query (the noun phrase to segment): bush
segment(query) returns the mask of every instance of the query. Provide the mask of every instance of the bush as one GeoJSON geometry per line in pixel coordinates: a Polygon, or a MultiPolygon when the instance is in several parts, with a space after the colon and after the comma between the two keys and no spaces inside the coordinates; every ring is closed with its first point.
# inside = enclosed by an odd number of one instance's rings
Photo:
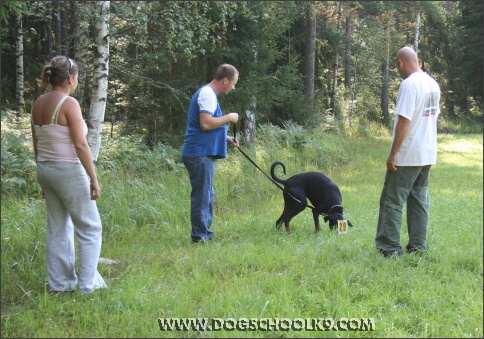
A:
{"type": "Polygon", "coordinates": [[[465,117],[465,116],[454,119],[449,119],[449,117],[444,114],[441,114],[438,119],[438,125],[439,133],[448,133],[481,134],[483,133],[483,123],[482,118],[472,117],[465,117]]]}
{"type": "Polygon", "coordinates": [[[286,122],[284,125],[285,129],[269,124],[259,126],[257,132],[258,138],[257,142],[258,148],[258,155],[264,160],[270,161],[277,160],[293,164],[302,171],[327,171],[337,164],[344,164],[348,161],[347,157],[342,149],[342,145],[338,144],[344,137],[332,132],[324,132],[318,125],[312,130],[306,129],[292,122],[286,122]]]}
{"type": "Polygon", "coordinates": [[[288,121],[283,123],[284,128],[283,128],[269,124],[260,125],[257,130],[257,134],[259,138],[260,143],[270,145],[276,143],[280,146],[289,148],[300,149],[306,145],[307,141],[306,139],[308,131],[299,125],[291,121],[288,121]]]}
{"type": "Polygon", "coordinates": [[[36,166],[31,142],[22,129],[20,123],[12,122],[13,114],[3,114],[2,119],[1,150],[1,191],[2,197],[15,196],[30,196],[40,194],[40,188],[36,181],[36,166]]]}
{"type": "Polygon", "coordinates": [[[156,173],[162,170],[178,170],[183,167],[180,156],[181,151],[163,143],[159,143],[151,149],[144,143],[142,135],[135,135],[127,137],[119,137],[115,139],[106,139],[97,166],[102,170],[108,170],[113,169],[135,173],[141,171],[145,173],[156,173]]]}

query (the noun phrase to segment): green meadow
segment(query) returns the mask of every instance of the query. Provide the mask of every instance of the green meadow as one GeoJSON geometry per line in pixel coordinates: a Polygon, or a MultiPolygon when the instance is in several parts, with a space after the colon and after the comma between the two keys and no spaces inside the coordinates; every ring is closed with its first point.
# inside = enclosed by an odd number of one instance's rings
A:
{"type": "MultiPolygon", "coordinates": [[[[289,337],[395,337],[483,337],[483,242],[483,145],[482,134],[439,134],[439,163],[431,169],[431,211],[427,253],[422,256],[410,254],[385,259],[376,252],[374,239],[390,135],[376,127],[355,134],[303,129],[290,124],[286,130],[270,125],[258,130],[258,142],[255,146],[241,145],[243,149],[267,174],[273,161],[285,162],[288,176],[307,171],[320,171],[329,176],[341,188],[346,217],[355,225],[347,234],[339,234],[322,221],[322,232],[315,234],[311,211],[307,209],[293,219],[291,235],[274,227],[283,207],[282,193],[236,149],[230,149],[229,158],[217,161],[215,214],[213,228],[215,239],[211,244],[190,243],[189,203],[190,185],[186,171],[177,158],[178,151],[166,146],[145,152],[136,140],[122,141],[105,138],[98,170],[103,191],[98,203],[104,226],[102,257],[113,261],[100,263],[99,269],[110,288],[85,295],[74,293],[50,295],[47,290],[45,266],[45,205],[36,189],[27,197],[8,196],[2,199],[1,310],[2,337],[175,337],[289,337]],[[335,319],[371,318],[374,324],[372,331],[359,331],[261,328],[243,331],[228,327],[213,331],[187,330],[160,331],[158,318],[214,318],[335,319]]],[[[405,246],[408,238],[404,219],[401,244],[405,246]]]]}

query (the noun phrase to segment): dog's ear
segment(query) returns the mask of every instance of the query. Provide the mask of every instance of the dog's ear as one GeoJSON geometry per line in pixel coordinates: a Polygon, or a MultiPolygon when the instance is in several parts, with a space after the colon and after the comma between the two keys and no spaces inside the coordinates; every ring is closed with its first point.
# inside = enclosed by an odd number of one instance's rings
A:
{"type": "Polygon", "coordinates": [[[324,218],[324,222],[327,222],[329,220],[329,216],[325,216],[324,218]]]}

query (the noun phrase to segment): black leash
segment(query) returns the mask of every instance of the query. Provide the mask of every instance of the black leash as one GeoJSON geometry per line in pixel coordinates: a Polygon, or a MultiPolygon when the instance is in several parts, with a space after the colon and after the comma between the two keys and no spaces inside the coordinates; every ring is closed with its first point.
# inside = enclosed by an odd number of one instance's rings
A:
{"type": "MultiPolygon", "coordinates": [[[[281,190],[287,194],[293,199],[299,203],[299,204],[304,205],[304,206],[314,210],[316,208],[310,205],[306,204],[305,204],[300,200],[296,198],[291,194],[282,186],[263,171],[246,153],[241,149],[239,144],[238,150],[244,155],[244,157],[247,159],[260,171],[275,185],[281,190]]],[[[327,213],[319,213],[325,215],[329,215],[331,211],[334,207],[343,207],[340,205],[334,205],[329,209],[327,213]]],[[[237,135],[236,124],[235,125],[234,123],[233,128],[234,139],[237,139],[236,136],[237,135]]]]}
{"type": "MultiPolygon", "coordinates": [[[[240,148],[240,143],[238,149],[243,155],[247,159],[260,171],[275,185],[281,190],[287,194],[293,199],[300,204],[304,206],[314,210],[316,208],[310,205],[306,204],[305,204],[300,200],[296,198],[291,194],[282,186],[263,171],[245,152],[240,148]]],[[[340,207],[343,208],[343,206],[341,205],[334,205],[325,213],[319,213],[326,216],[330,214],[331,210],[336,207],[340,207]]],[[[236,124],[234,124],[233,129],[234,139],[236,140],[237,139],[236,134],[237,136],[236,124]]]]}
{"type": "MultiPolygon", "coordinates": [[[[239,144],[238,150],[242,153],[242,155],[246,158],[260,171],[273,183],[281,190],[289,195],[289,196],[300,204],[310,208],[313,209],[315,208],[311,205],[305,204],[300,200],[296,198],[292,195],[282,186],[263,171],[246,153],[241,149],[239,144]]],[[[236,125],[235,123],[233,127],[234,139],[238,139],[236,137],[236,125]]]]}
{"type": "MultiPolygon", "coordinates": [[[[284,191],[284,187],[283,187],[268,175],[246,154],[240,147],[240,144],[238,148],[238,149],[244,156],[246,158],[259,170],[273,183],[280,189],[284,191]]],[[[233,129],[234,135],[234,139],[238,139],[236,137],[236,125],[235,123],[233,129]]],[[[300,202],[299,200],[295,199],[295,200],[300,202]]]]}

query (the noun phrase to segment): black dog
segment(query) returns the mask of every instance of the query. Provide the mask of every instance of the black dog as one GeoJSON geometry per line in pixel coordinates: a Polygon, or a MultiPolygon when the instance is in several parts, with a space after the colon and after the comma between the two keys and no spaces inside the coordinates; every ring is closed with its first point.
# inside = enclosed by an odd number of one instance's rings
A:
{"type": "MultiPolygon", "coordinates": [[[[320,232],[319,217],[320,214],[325,215],[324,220],[325,222],[329,221],[329,226],[331,230],[338,225],[338,220],[344,220],[343,214],[342,197],[338,186],[330,179],[321,173],[315,172],[308,172],[295,175],[286,180],[279,179],[274,173],[274,169],[278,165],[282,166],[284,174],[286,173],[285,165],[281,162],[277,161],[271,165],[271,177],[277,182],[284,185],[283,195],[284,199],[284,209],[281,216],[276,222],[276,228],[279,228],[284,221],[286,231],[290,233],[290,228],[289,224],[292,218],[308,207],[312,208],[314,222],[315,224],[315,232],[320,232]],[[307,205],[307,199],[311,202],[313,206],[307,205]]],[[[353,225],[348,221],[349,227],[353,225]]]]}

